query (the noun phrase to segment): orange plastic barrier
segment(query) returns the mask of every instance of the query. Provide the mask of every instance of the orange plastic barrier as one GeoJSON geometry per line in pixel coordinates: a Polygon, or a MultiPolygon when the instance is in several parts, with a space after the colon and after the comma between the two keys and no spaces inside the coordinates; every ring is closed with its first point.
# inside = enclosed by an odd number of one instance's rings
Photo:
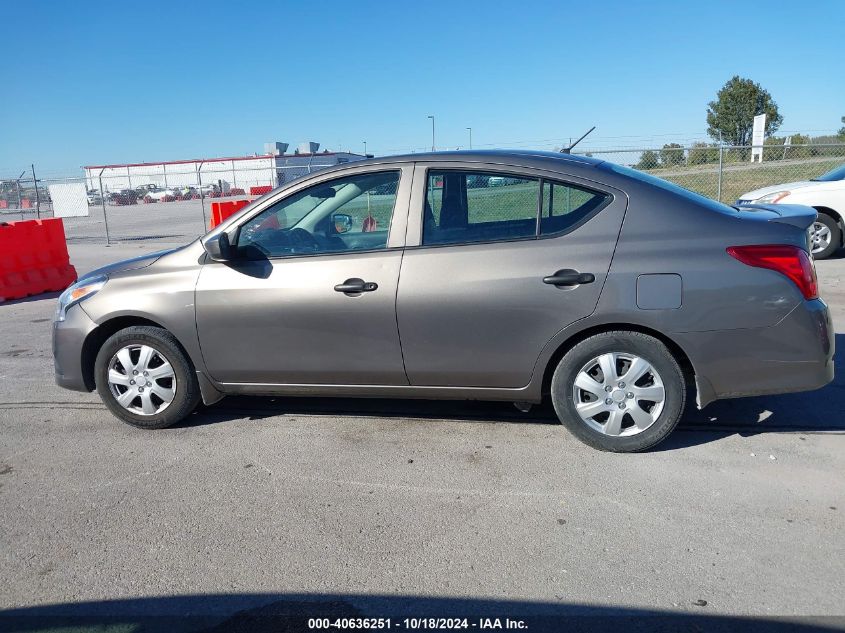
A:
{"type": "Polygon", "coordinates": [[[46,292],[63,290],[77,279],[76,269],[70,264],[62,218],[40,220],[31,220],[8,223],[0,223],[0,301],[15,299],[46,292]]]}
{"type": "Polygon", "coordinates": [[[211,208],[212,214],[210,228],[213,228],[218,225],[224,220],[252,202],[252,200],[237,200],[239,201],[215,202],[211,202],[211,208]]]}
{"type": "Polygon", "coordinates": [[[257,196],[264,195],[268,193],[272,190],[272,186],[252,186],[249,190],[250,195],[257,196]]]}

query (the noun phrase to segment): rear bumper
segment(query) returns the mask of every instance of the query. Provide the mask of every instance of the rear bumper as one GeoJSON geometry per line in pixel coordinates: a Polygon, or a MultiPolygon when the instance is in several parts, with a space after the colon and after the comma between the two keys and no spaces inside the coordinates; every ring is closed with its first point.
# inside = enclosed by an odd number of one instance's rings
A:
{"type": "Polygon", "coordinates": [[[695,370],[699,391],[699,406],[703,406],[716,399],[817,390],[832,381],[834,374],[834,332],[828,308],[822,300],[804,301],[776,325],[767,328],[726,330],[680,334],[676,336],[678,342],[688,354],[695,370]]]}
{"type": "Polygon", "coordinates": [[[54,361],[55,378],[57,385],[67,389],[86,392],[91,391],[84,378],[83,365],[83,348],[87,335],[96,328],[96,324],[92,321],[78,304],[69,308],[65,320],[53,323],[52,346],[54,361]]]}

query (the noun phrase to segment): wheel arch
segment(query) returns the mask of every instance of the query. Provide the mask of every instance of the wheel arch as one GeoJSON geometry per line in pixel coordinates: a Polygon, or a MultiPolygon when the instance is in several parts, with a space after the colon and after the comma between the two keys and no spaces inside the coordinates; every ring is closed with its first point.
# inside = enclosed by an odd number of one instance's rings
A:
{"type": "Polygon", "coordinates": [[[813,208],[820,213],[823,213],[832,217],[843,231],[843,235],[845,235],[845,224],[842,219],[842,214],[838,211],[831,207],[827,207],[822,204],[813,205],[813,208]]]}
{"type": "Polygon", "coordinates": [[[687,385],[695,387],[697,391],[699,406],[703,406],[709,402],[709,396],[702,395],[703,385],[699,384],[693,363],[680,345],[670,337],[659,331],[649,327],[633,323],[617,322],[591,326],[574,333],[561,342],[549,358],[543,372],[541,387],[541,392],[544,399],[550,392],[552,376],[560,360],[569,350],[582,341],[597,334],[612,331],[632,331],[652,336],[665,344],[681,368],[687,385]]]}
{"type": "Polygon", "coordinates": [[[167,331],[176,338],[177,342],[188,360],[193,364],[193,360],[182,344],[169,329],[159,323],[148,318],[136,315],[121,315],[109,319],[101,323],[87,335],[82,347],[82,370],[85,387],[90,391],[95,391],[96,385],[94,367],[98,352],[107,339],[117,332],[128,327],[137,326],[147,326],[156,327],[167,331]]]}

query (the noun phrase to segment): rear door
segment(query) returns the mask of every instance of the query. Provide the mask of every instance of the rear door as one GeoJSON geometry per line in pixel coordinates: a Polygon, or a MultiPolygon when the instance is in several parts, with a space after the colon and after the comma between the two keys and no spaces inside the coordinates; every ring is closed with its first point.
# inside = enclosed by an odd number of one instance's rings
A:
{"type": "Polygon", "coordinates": [[[517,388],[527,385],[542,349],[561,329],[593,312],[611,261],[627,203],[625,193],[579,178],[548,174],[522,168],[450,163],[416,164],[405,254],[402,262],[397,302],[397,317],[406,371],[411,385],[517,388]]]}

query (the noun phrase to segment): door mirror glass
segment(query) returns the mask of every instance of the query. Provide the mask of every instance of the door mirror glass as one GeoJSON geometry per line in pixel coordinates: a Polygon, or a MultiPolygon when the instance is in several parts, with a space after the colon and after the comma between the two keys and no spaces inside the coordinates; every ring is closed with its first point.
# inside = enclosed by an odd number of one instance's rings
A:
{"type": "Polygon", "coordinates": [[[353,219],[351,215],[343,213],[337,213],[332,216],[332,221],[336,234],[342,234],[347,233],[352,229],[353,223],[353,219]]]}
{"type": "Polygon", "coordinates": [[[205,249],[211,258],[215,261],[223,262],[230,261],[234,258],[234,251],[230,244],[228,233],[222,232],[207,239],[203,244],[205,249]]]}

